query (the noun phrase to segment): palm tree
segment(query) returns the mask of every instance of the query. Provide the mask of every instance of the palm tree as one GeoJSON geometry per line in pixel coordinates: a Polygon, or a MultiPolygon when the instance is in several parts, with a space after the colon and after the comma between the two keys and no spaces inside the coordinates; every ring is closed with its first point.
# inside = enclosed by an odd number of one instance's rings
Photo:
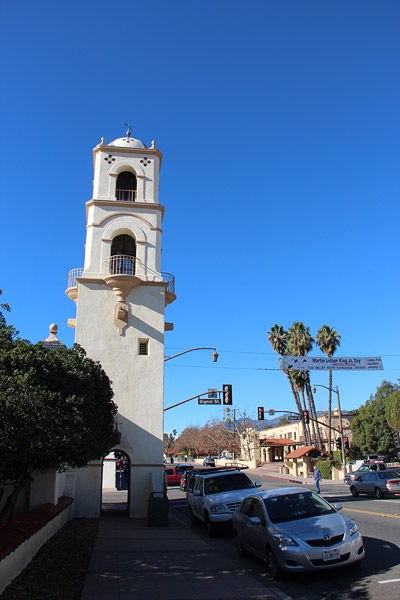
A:
{"type": "Polygon", "coordinates": [[[303,407],[303,411],[307,410],[306,405],[304,393],[305,385],[304,371],[292,370],[291,369],[290,373],[296,389],[301,395],[303,407]]]}
{"type": "MultiPolygon", "coordinates": [[[[340,340],[341,336],[334,330],[334,327],[331,328],[327,325],[323,325],[317,332],[316,342],[320,349],[328,358],[332,357],[336,350],[340,345],[340,340]]],[[[332,390],[332,370],[329,370],[329,389],[328,412],[328,424],[329,428],[328,439],[328,446],[329,454],[331,457],[332,451],[332,436],[331,432],[332,412],[332,398],[331,394],[332,390]]]]}
{"type": "MultiPolygon", "coordinates": [[[[288,353],[293,356],[306,356],[313,346],[314,340],[309,332],[309,327],[305,327],[302,322],[294,322],[292,326],[288,331],[287,346],[288,353]]],[[[322,449],[322,442],[319,429],[316,423],[317,418],[310,381],[309,372],[305,370],[303,373],[304,381],[309,407],[311,419],[313,435],[313,443],[322,449]]]]}
{"type": "MultiPolygon", "coordinates": [[[[268,342],[271,343],[273,350],[282,357],[287,353],[287,338],[288,334],[281,325],[275,324],[268,333],[268,342]]],[[[310,445],[310,435],[308,427],[304,419],[304,415],[301,404],[299,394],[289,371],[287,370],[283,370],[289,381],[298,412],[302,415],[302,419],[305,438],[306,445],[310,445]]]]}

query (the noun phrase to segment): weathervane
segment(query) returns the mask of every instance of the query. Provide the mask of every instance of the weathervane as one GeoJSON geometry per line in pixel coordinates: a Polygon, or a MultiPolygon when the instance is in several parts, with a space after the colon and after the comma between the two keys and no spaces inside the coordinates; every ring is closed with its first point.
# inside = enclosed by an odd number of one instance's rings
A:
{"type": "Polygon", "coordinates": [[[127,132],[126,133],[127,138],[129,139],[131,135],[131,128],[130,124],[126,123],[125,124],[128,128],[127,132]]]}

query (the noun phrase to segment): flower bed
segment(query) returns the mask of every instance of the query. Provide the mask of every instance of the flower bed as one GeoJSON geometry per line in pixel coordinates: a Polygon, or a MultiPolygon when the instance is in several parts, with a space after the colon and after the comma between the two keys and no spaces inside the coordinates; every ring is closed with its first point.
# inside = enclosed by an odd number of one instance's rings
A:
{"type": "Polygon", "coordinates": [[[66,497],[60,497],[57,505],[48,503],[37,508],[0,527],[0,594],[12,579],[17,576],[35,555],[42,545],[61,527],[71,518],[71,506],[74,498],[66,497]]]}

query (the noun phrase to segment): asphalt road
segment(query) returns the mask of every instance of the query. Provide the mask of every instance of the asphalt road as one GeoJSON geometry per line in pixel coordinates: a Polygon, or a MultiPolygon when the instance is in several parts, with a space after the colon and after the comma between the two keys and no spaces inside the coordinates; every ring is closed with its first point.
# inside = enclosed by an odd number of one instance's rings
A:
{"type": "MultiPolygon", "coordinates": [[[[357,598],[359,600],[398,600],[400,593],[400,498],[386,498],[382,500],[366,497],[353,498],[346,483],[321,484],[321,495],[332,503],[341,502],[343,506],[343,514],[355,520],[363,536],[366,553],[365,559],[359,567],[335,569],[321,573],[297,576],[278,584],[274,583],[286,597],[298,600],[344,600],[357,598]]],[[[218,550],[238,560],[257,577],[265,581],[272,582],[271,577],[263,562],[252,557],[239,560],[231,533],[227,531],[209,541],[218,550]]],[[[178,518],[190,525],[185,493],[176,488],[169,488],[170,509],[178,518]]],[[[286,487],[296,487],[300,485],[269,477],[265,478],[253,473],[248,473],[253,480],[262,480],[262,489],[272,489],[286,487]]],[[[207,539],[207,535],[203,527],[195,527],[199,534],[207,539]]],[[[314,486],[300,486],[312,489],[314,486]]]]}

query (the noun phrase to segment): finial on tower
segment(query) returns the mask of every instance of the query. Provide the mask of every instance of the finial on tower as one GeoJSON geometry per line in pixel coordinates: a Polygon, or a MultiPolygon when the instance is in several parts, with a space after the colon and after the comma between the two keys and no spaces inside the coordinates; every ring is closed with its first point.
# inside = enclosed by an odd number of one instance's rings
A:
{"type": "Polygon", "coordinates": [[[128,128],[127,132],[126,133],[127,138],[129,139],[131,135],[131,128],[130,124],[126,123],[125,124],[128,128]]]}

